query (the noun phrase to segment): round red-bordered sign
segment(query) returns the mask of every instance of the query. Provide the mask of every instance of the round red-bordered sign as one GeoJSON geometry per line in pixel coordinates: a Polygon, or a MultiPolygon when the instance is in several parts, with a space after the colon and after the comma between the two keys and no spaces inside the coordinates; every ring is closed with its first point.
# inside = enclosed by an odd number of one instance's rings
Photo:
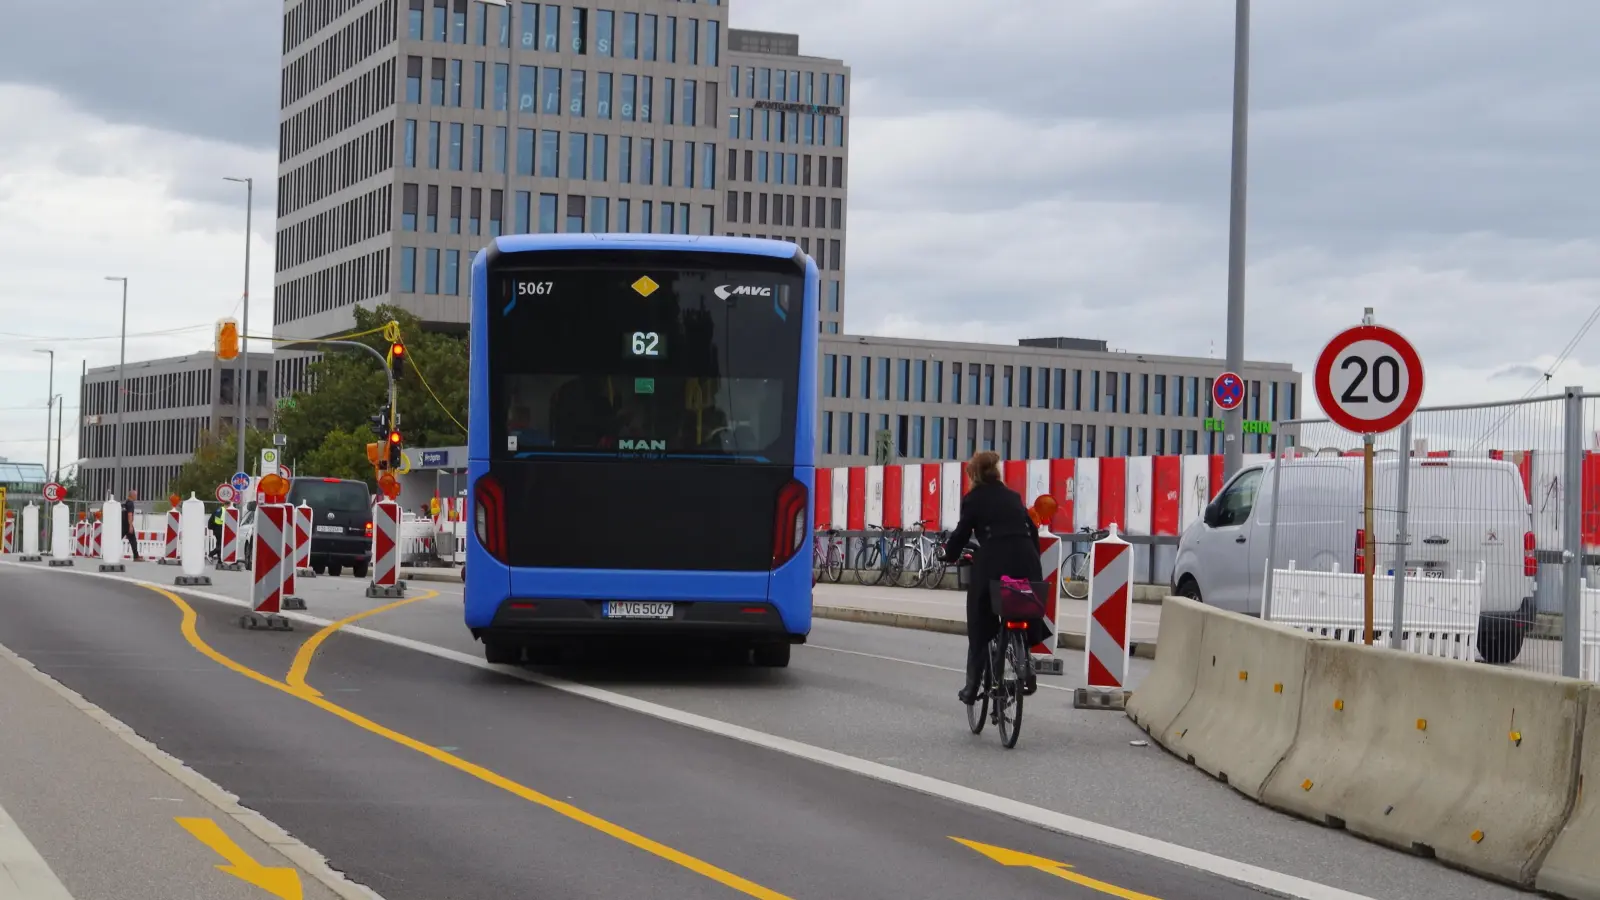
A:
{"type": "Polygon", "coordinates": [[[1343,331],[1330,340],[1319,355],[1314,374],[1314,385],[1319,404],[1332,422],[1349,431],[1362,434],[1387,432],[1400,426],[1413,414],[1420,403],[1424,385],[1424,369],[1416,349],[1399,333],[1383,326],[1361,325],[1343,331]]]}
{"type": "Polygon", "coordinates": [[[58,483],[53,482],[46,484],[43,490],[43,497],[47,502],[54,503],[63,501],[66,497],[66,491],[65,487],[58,483]]]}
{"type": "Polygon", "coordinates": [[[1212,396],[1214,404],[1223,411],[1231,411],[1240,408],[1244,401],[1244,382],[1241,376],[1232,372],[1224,371],[1213,381],[1212,396]]]}
{"type": "Polygon", "coordinates": [[[225,504],[230,503],[235,499],[236,493],[231,484],[223,483],[218,486],[215,492],[215,496],[218,501],[225,504]]]}

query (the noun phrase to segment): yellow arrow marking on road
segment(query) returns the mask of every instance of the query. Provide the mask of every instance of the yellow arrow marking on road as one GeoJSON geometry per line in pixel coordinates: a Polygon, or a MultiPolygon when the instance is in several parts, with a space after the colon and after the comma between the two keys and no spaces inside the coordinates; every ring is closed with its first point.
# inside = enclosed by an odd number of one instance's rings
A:
{"type": "Polygon", "coordinates": [[[1153,896],[1129,890],[1073,872],[1070,864],[996,846],[950,836],[951,839],[1005,866],[1031,868],[1123,900],[1160,900],[1153,896]]]}
{"type": "Polygon", "coordinates": [[[228,836],[211,818],[176,818],[175,821],[197,839],[227,861],[228,865],[217,865],[217,869],[242,880],[282,900],[303,900],[303,890],[298,872],[294,868],[264,866],[253,859],[228,836]]]}

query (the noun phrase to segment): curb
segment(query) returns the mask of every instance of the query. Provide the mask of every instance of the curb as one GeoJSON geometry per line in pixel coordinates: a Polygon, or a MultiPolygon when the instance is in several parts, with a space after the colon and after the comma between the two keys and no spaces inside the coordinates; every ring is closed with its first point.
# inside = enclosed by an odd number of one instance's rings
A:
{"type": "MultiPolygon", "coordinates": [[[[964,621],[922,615],[847,607],[813,606],[813,617],[818,618],[964,636],[967,628],[964,621]]],[[[1062,631],[1057,634],[1057,647],[1081,651],[1085,649],[1085,636],[1080,633],[1062,631]]],[[[1154,661],[1157,651],[1157,641],[1144,642],[1130,642],[1130,656],[1154,661]]]]}
{"type": "Polygon", "coordinates": [[[459,569],[443,569],[438,571],[423,569],[406,572],[401,572],[399,577],[403,580],[442,583],[450,583],[459,584],[463,582],[459,569]]]}
{"type": "MultiPolygon", "coordinates": [[[[13,664],[122,740],[225,817],[231,819],[303,872],[306,877],[319,883],[343,900],[382,900],[381,896],[369,887],[351,880],[331,866],[326,857],[259,813],[239,803],[239,798],[164,750],[100,707],[57,680],[6,646],[0,644],[0,658],[13,664]]],[[[133,579],[117,579],[137,583],[133,579]]]]}

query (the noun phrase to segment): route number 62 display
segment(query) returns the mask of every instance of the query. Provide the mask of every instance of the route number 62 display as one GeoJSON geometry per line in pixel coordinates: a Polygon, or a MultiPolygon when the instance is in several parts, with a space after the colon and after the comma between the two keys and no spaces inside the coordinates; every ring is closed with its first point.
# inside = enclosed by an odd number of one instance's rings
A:
{"type": "Polygon", "coordinates": [[[1423,393],[1424,373],[1420,358],[1411,343],[1394,330],[1376,325],[1362,325],[1345,330],[1331,340],[1319,356],[1314,377],[1314,385],[1319,403],[1331,421],[1349,431],[1362,434],[1384,433],[1399,427],[1417,408],[1423,393]]]}
{"type": "Polygon", "coordinates": [[[666,352],[666,344],[663,338],[657,331],[635,331],[628,334],[625,349],[626,355],[632,357],[657,358],[665,358],[666,352]]]}

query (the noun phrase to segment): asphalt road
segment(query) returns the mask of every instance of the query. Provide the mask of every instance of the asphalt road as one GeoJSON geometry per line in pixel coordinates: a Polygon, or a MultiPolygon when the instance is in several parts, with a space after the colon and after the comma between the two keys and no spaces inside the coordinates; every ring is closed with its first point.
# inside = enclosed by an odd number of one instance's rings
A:
{"type": "MultiPolygon", "coordinates": [[[[0,571],[0,640],[326,855],[334,866],[389,898],[502,897],[536,888],[539,896],[969,897],[982,890],[1041,897],[1228,898],[1266,895],[1162,859],[1066,835],[964,804],[491,671],[360,637],[360,627],[477,655],[461,624],[459,586],[415,583],[411,593],[442,592],[370,616],[323,641],[304,673],[321,697],[283,685],[313,628],[286,634],[241,631],[235,606],[191,597],[193,641],[182,633],[183,608],[170,597],[116,581],[9,566],[0,571]],[[1033,855],[1003,865],[953,838],[1033,855]]],[[[1120,715],[1072,711],[1069,693],[1082,657],[1067,653],[1067,679],[1048,679],[1028,706],[1020,747],[1003,752],[992,730],[970,735],[955,700],[962,639],[820,620],[786,671],[717,667],[669,658],[613,660],[543,671],[563,679],[1030,804],[1376,898],[1510,898],[1518,893],[1264,810],[1153,747],[1133,746],[1143,736],[1120,715]]],[[[313,615],[333,620],[374,609],[353,578],[301,582],[313,615]]],[[[129,574],[169,583],[175,569],[139,566],[129,574]]],[[[217,593],[241,595],[242,578],[220,575],[217,593]]]]}

